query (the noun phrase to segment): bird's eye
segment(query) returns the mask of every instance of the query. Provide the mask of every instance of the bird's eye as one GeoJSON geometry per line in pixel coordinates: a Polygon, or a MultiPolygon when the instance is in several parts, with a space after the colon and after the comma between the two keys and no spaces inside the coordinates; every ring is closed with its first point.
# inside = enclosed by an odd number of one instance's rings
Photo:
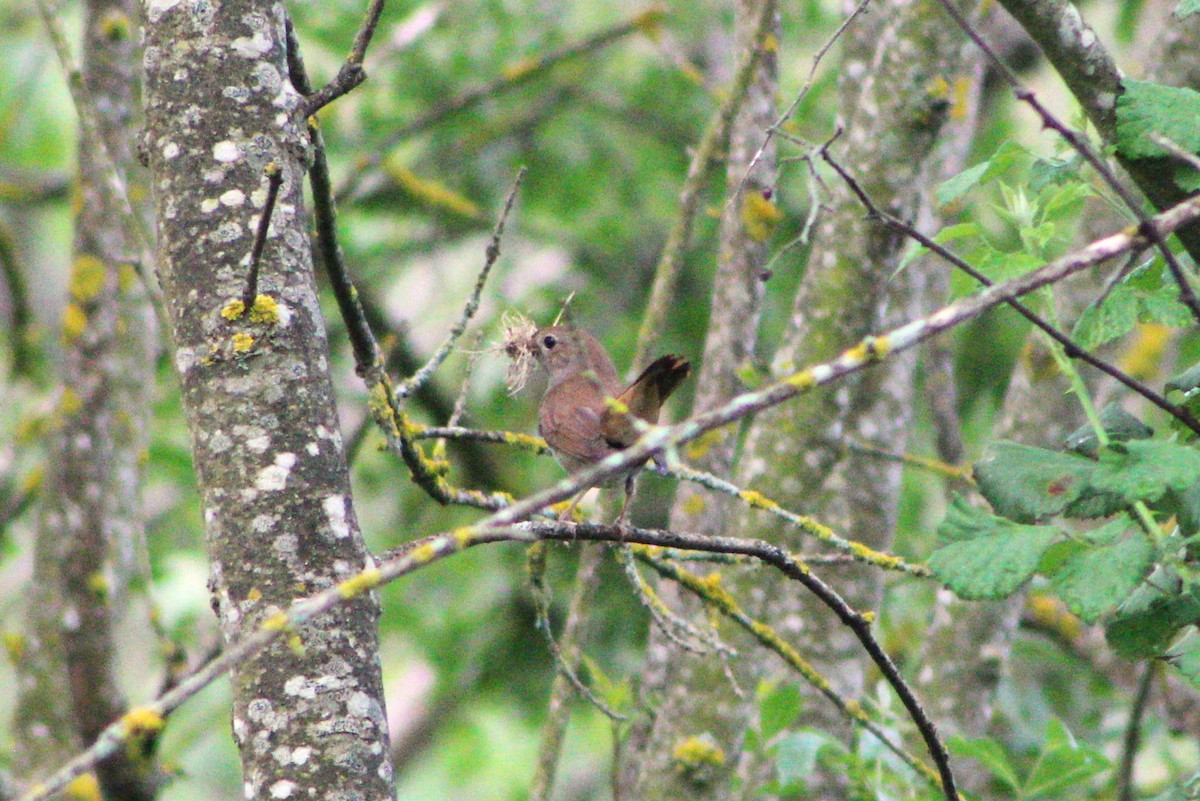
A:
{"type": "Polygon", "coordinates": [[[548,349],[553,349],[557,343],[557,339],[552,335],[546,335],[543,339],[543,345],[548,349]]]}

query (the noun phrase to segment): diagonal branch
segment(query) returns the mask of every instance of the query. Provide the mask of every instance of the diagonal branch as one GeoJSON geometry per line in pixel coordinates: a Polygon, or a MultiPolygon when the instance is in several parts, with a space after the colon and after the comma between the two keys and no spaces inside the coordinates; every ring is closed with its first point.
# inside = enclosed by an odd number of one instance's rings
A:
{"type": "MultiPolygon", "coordinates": [[[[1093,355],[1077,344],[1068,336],[1014,297],[1004,302],[1062,347],[1066,357],[1081,360],[1113,378],[1152,403],[1196,433],[1200,435],[1200,422],[1185,408],[1171,403],[1164,396],[1133,378],[1117,367],[1093,355]]],[[[824,159],[842,178],[867,210],[871,217],[910,237],[986,287],[994,286],[994,282],[956,254],[897,217],[878,208],[854,178],[823,147],[820,152],[824,159]]]]}

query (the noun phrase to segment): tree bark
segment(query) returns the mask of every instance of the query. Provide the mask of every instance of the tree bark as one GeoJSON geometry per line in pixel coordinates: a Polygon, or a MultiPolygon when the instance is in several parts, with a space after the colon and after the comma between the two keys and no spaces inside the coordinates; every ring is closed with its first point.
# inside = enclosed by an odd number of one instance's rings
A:
{"type": "MultiPolygon", "coordinates": [[[[81,133],[78,149],[80,201],[76,218],[69,296],[61,331],[63,352],[57,363],[61,388],[45,477],[35,545],[35,562],[26,643],[17,667],[23,677],[15,720],[19,773],[30,779],[58,764],[126,710],[126,700],[117,682],[115,626],[128,602],[127,584],[146,562],[140,484],[156,348],[153,317],[133,265],[140,250],[121,223],[121,212],[106,185],[111,178],[97,152],[99,144],[81,133]]],[[[136,4],[130,0],[87,0],[80,77],[96,111],[96,128],[125,186],[136,169],[132,149],[136,125],[137,57],[136,4]]],[[[119,752],[97,765],[96,776],[105,798],[135,801],[155,796],[157,781],[150,750],[119,752]]]]}
{"type": "MultiPolygon", "coordinates": [[[[895,359],[801,402],[766,411],[751,424],[736,473],[739,486],[757,490],[786,507],[810,514],[871,547],[888,548],[894,527],[900,472],[896,464],[846,451],[841,438],[851,437],[888,451],[903,451],[913,404],[911,357],[895,359]]],[[[838,104],[846,131],[835,153],[881,208],[913,219],[931,174],[928,160],[951,107],[962,41],[938,8],[905,0],[893,0],[863,16],[843,35],[838,104]]],[[[834,355],[866,334],[910,318],[928,303],[924,276],[916,269],[894,274],[905,242],[879,223],[866,220],[863,208],[843,185],[832,185],[828,211],[817,227],[813,251],[774,370],[779,375],[834,355]]],[[[771,769],[756,755],[743,755],[741,738],[754,713],[753,698],[738,699],[718,671],[697,675],[689,658],[671,656],[647,754],[659,760],[686,737],[708,735],[726,756],[724,770],[706,787],[689,786],[680,775],[656,771],[654,798],[726,797],[732,772],[740,773],[743,797],[751,797],[771,769]]],[[[726,572],[723,585],[743,602],[748,612],[773,627],[819,665],[841,693],[855,699],[862,688],[864,669],[857,639],[834,621],[831,613],[766,571],[726,572]]],[[[759,680],[797,680],[736,631],[727,635],[742,656],[730,664],[741,688],[751,693],[759,680]]],[[[856,609],[876,608],[882,585],[877,571],[851,567],[829,579],[856,609]]],[[[759,537],[796,548],[795,534],[744,512],[732,524],[732,534],[759,537]]],[[[803,725],[844,734],[846,723],[820,698],[805,706],[803,725]]],[[[815,779],[808,789],[818,796],[838,793],[835,782],[826,785],[815,779]]]]}
{"type": "MultiPolygon", "coordinates": [[[[226,640],[236,639],[297,598],[319,591],[364,569],[370,562],[356,520],[330,378],[325,327],[318,308],[302,192],[307,142],[300,97],[287,80],[284,6],[260,0],[237,0],[216,5],[153,0],[146,5],[146,140],[159,238],[158,265],[174,333],[175,357],[203,503],[214,607],[226,640]],[[230,302],[245,291],[250,254],[267,193],[264,171],[273,163],[283,180],[262,260],[258,299],[249,310],[230,302]]],[[[241,753],[247,798],[385,798],[393,795],[378,652],[378,600],[372,593],[339,607],[234,672],[233,732],[241,753]]]]}

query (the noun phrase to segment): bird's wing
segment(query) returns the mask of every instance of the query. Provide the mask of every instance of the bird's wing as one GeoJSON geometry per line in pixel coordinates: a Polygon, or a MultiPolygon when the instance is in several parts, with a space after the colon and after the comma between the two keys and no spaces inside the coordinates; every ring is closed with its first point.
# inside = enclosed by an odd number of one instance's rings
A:
{"type": "Polygon", "coordinates": [[[598,461],[611,453],[613,449],[606,443],[601,435],[601,421],[605,407],[604,396],[594,380],[580,377],[566,380],[550,389],[543,400],[538,423],[539,434],[550,443],[555,451],[572,459],[587,463],[598,461]],[[571,399],[569,403],[561,401],[564,396],[571,399]]]}

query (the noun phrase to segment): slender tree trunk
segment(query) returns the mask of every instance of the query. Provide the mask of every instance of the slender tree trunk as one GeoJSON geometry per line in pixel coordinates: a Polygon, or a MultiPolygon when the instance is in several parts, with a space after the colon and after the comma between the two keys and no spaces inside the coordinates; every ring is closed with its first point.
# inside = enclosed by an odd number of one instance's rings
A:
{"type": "MultiPolygon", "coordinates": [[[[889,451],[903,451],[913,406],[912,357],[896,359],[798,403],[766,411],[752,423],[736,473],[737,483],[834,526],[839,532],[876,548],[888,548],[893,533],[900,474],[898,465],[845,450],[846,436],[889,451]]],[[[962,41],[938,7],[904,0],[892,0],[859,19],[843,36],[839,103],[845,132],[835,153],[879,206],[903,217],[915,217],[932,168],[927,163],[952,103],[962,41]]],[[[866,335],[910,318],[929,303],[925,276],[917,269],[894,273],[905,242],[881,224],[866,219],[862,207],[842,184],[832,185],[829,210],[817,227],[812,257],[794,306],[793,319],[774,366],[780,375],[830,356],[866,335]]],[[[742,755],[741,736],[753,715],[753,698],[735,698],[728,681],[715,670],[705,681],[687,682],[685,657],[671,656],[662,687],[686,687],[686,692],[665,694],[656,716],[647,755],[669,754],[686,737],[707,734],[725,756],[726,770],[709,787],[688,786],[679,774],[651,780],[668,783],[662,798],[722,797],[731,770],[739,772],[745,797],[751,797],[769,770],[755,755],[742,755]]],[[[753,615],[774,627],[820,667],[840,693],[855,699],[862,689],[864,669],[858,642],[827,610],[768,572],[728,572],[722,582],[753,615]]],[[[744,655],[731,664],[739,685],[750,693],[760,679],[797,680],[735,631],[728,638],[744,655]]],[[[877,571],[854,566],[825,577],[859,610],[877,607],[882,583],[877,571]]],[[[759,537],[797,548],[796,534],[745,512],[732,525],[732,533],[759,537]]],[[[822,698],[807,705],[803,724],[834,733],[846,731],[846,725],[822,698]]],[[[838,793],[835,783],[815,779],[809,788],[818,796],[838,793]]]]}
{"type": "MultiPolygon", "coordinates": [[[[287,79],[284,7],[259,0],[235,0],[216,5],[163,1],[146,5],[146,137],[159,237],[159,272],[169,304],[179,375],[203,503],[206,537],[212,562],[213,605],[226,639],[237,639],[295,599],[323,589],[362,570],[370,561],[356,521],[330,378],[325,327],[318,308],[302,192],[307,138],[299,97],[287,79]],[[279,169],[283,181],[263,256],[258,300],[248,310],[231,303],[245,292],[251,249],[267,195],[268,164],[279,169]]],[[[341,606],[234,671],[233,731],[241,754],[248,798],[390,798],[393,794],[378,652],[378,602],[373,593],[341,606]]]]}
{"type": "MultiPolygon", "coordinates": [[[[26,645],[17,667],[23,677],[16,716],[19,772],[28,779],[59,763],[80,745],[90,743],[104,727],[126,710],[126,700],[117,682],[115,626],[128,600],[127,585],[145,560],[140,482],[155,352],[153,318],[133,265],[140,248],[129,236],[106,184],[110,179],[97,155],[98,143],[79,136],[79,193],[69,294],[61,331],[62,357],[57,363],[61,387],[39,515],[26,645]]],[[[126,186],[134,173],[133,144],[137,121],[135,72],[138,62],[136,7],[132,0],[87,0],[80,77],[97,111],[97,128],[126,186]]],[[[107,799],[149,799],[156,793],[156,775],[142,754],[120,752],[100,763],[95,774],[107,799]]]]}

